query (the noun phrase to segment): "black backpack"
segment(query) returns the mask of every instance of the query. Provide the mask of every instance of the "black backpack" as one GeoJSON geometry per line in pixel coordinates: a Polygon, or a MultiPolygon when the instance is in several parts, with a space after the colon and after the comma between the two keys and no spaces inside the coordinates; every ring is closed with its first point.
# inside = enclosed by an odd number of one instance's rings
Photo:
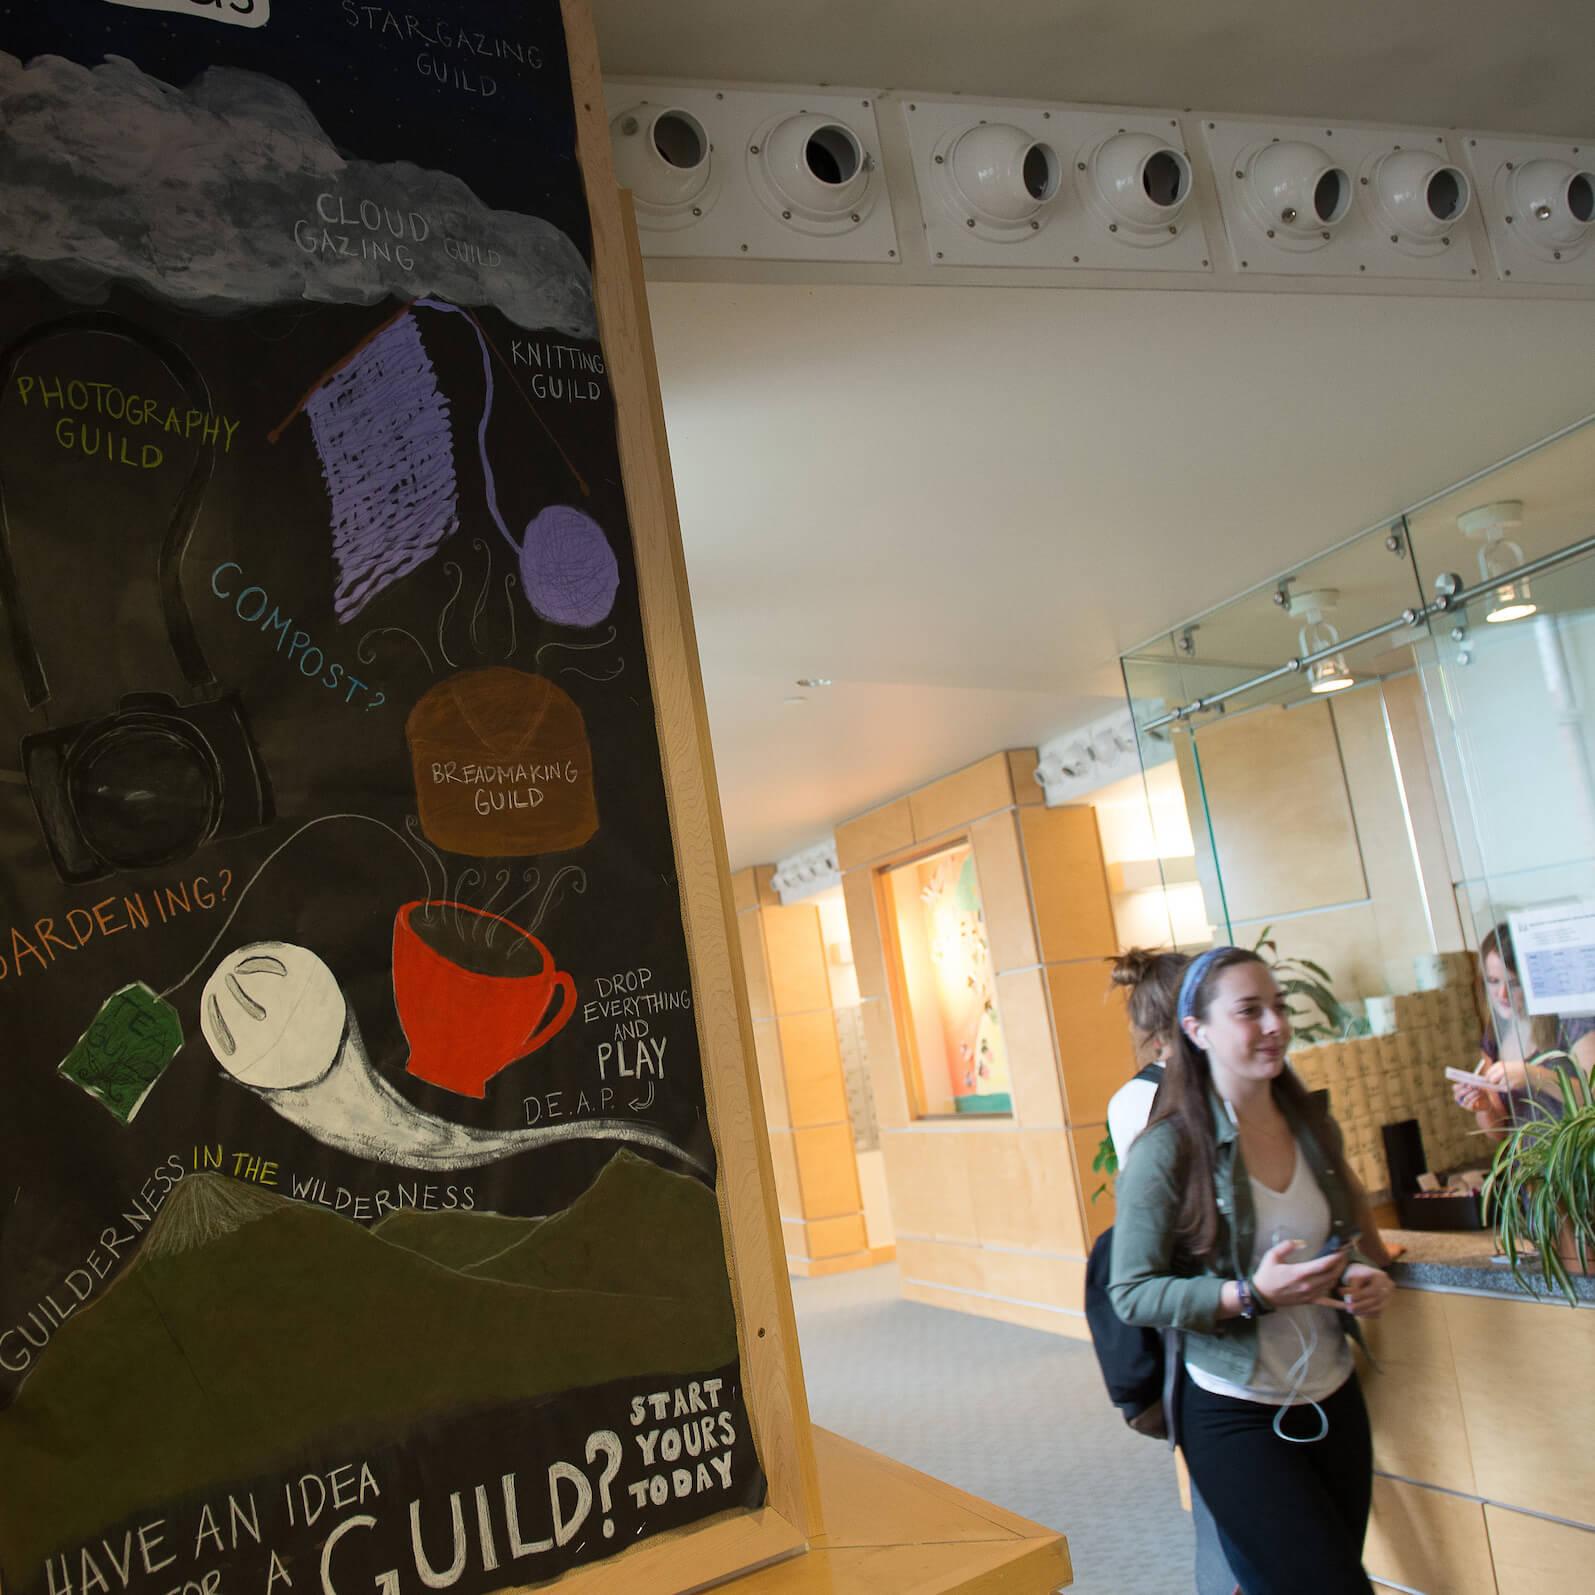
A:
{"type": "MultiPolygon", "coordinates": [[[[1164,1334],[1158,1330],[1131,1326],[1118,1317],[1108,1293],[1111,1265],[1112,1227],[1099,1236],[1090,1250],[1085,1279],[1085,1311],[1092,1342],[1108,1394],[1132,1430],[1156,1438],[1167,1438],[1168,1430],[1164,1407],[1165,1381],[1168,1364],[1164,1334]]],[[[1163,1070],[1156,1065],[1147,1065],[1134,1078],[1151,1082],[1161,1081],[1163,1070]]]]}

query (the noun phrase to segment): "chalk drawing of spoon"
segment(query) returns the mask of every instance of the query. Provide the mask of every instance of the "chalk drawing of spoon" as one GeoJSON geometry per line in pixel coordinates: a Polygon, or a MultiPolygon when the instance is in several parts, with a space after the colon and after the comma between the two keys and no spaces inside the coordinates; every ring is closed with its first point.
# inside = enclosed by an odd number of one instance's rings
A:
{"type": "Polygon", "coordinates": [[[658,1131],[621,1120],[592,1119],[536,1128],[492,1129],[455,1124],[417,1108],[377,1074],[365,1050],[356,1018],[334,974],[320,957],[305,947],[279,942],[247,944],[224,958],[207,982],[201,997],[201,1031],[226,1074],[320,1143],[355,1156],[403,1168],[442,1172],[489,1165],[532,1149],[566,1141],[613,1140],[648,1147],[703,1173],[706,1166],[658,1131]]]}

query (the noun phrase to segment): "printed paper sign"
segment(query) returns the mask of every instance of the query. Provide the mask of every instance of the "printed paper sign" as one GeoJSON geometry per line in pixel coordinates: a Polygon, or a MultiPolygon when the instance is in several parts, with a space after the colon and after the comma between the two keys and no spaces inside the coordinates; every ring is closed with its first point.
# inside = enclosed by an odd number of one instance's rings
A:
{"type": "Polygon", "coordinates": [[[1595,1011],[1595,905],[1573,903],[1512,913],[1510,919],[1519,972],[1529,1013],[1569,1015],[1595,1011]]]}
{"type": "Polygon", "coordinates": [[[263,27],[270,19],[270,0],[106,0],[110,4],[144,10],[199,17],[218,22],[250,28],[263,27]]]}

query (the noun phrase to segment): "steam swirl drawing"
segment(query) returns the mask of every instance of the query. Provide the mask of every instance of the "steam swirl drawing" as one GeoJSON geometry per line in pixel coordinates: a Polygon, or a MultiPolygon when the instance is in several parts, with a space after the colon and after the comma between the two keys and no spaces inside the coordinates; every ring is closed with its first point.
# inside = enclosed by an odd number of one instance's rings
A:
{"type": "Polygon", "coordinates": [[[310,949],[282,942],[259,942],[242,947],[225,957],[206,983],[201,998],[201,1029],[224,1073],[318,1142],[351,1155],[403,1168],[443,1172],[479,1167],[540,1147],[575,1140],[622,1141],[652,1149],[703,1173],[705,1165],[657,1130],[620,1119],[587,1119],[543,1127],[493,1129],[456,1124],[416,1107],[376,1072],[365,1049],[356,1017],[331,969],[310,949]]]}

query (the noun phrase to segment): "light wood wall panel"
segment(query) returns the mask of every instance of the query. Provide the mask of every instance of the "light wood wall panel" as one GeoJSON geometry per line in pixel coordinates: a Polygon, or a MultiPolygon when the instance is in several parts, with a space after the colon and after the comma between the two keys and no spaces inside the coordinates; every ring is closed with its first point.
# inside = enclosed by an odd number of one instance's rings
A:
{"type": "Polygon", "coordinates": [[[1048,965],[1046,977],[1063,1078],[1068,1117],[1071,1124],[1104,1122],[1109,1098],[1137,1071],[1123,992],[1109,985],[1109,966],[1104,959],[1090,962],[1048,965]]]}
{"type": "Polygon", "coordinates": [[[1045,800],[1043,790],[1034,777],[1039,764],[1039,754],[1036,748],[1009,750],[1007,757],[1016,804],[1020,807],[1041,806],[1045,800]]]}
{"type": "Polygon", "coordinates": [[[1010,810],[979,821],[970,830],[979,885],[994,968],[999,972],[1032,967],[1038,962],[1038,949],[1023,856],[1014,812],[1010,810]]]}
{"type": "Polygon", "coordinates": [[[1373,1495],[1373,1510],[1365,1547],[1365,1566],[1370,1574],[1425,1595],[1497,1595],[1483,1510],[1479,1503],[1407,1483],[1375,1477],[1373,1495]]]}
{"type": "Polygon", "coordinates": [[[930,840],[983,816],[1012,807],[1014,802],[1011,771],[1006,753],[999,753],[909,794],[909,800],[914,839],[918,841],[930,840]]]}
{"type": "Polygon", "coordinates": [[[741,949],[745,987],[751,1017],[755,1020],[772,1018],[773,1014],[763,931],[758,910],[737,915],[737,928],[741,949]]]}
{"type": "Polygon", "coordinates": [[[1116,934],[1095,811],[1087,805],[1054,808],[1031,808],[1021,811],[1021,825],[1042,961],[1048,963],[1113,955],[1117,951],[1116,934]]]}
{"type": "Polygon", "coordinates": [[[769,1133],[775,1186],[779,1213],[783,1220],[802,1220],[804,1208],[796,1158],[796,1148],[790,1131],[772,1129],[769,1133]]]}
{"type": "Polygon", "coordinates": [[[964,1137],[974,1209],[976,1235],[984,1246],[1084,1255],[1085,1249],[1069,1140],[1064,1131],[1019,1131],[972,1133],[964,1137]]]}
{"type": "Polygon", "coordinates": [[[791,1128],[791,1118],[787,1103],[786,1088],[776,1021],[772,1019],[753,1020],[753,1036],[767,1122],[771,1130],[791,1128]]]}
{"type": "Polygon", "coordinates": [[[1362,1381],[1373,1429],[1375,1466],[1385,1472],[1442,1486],[1464,1494],[1478,1494],[1449,1328],[1447,1296],[1420,1291],[1399,1289],[1381,1319],[1365,1324],[1369,1345],[1383,1372],[1362,1381]]]}
{"type": "Polygon", "coordinates": [[[827,1010],[832,1006],[824,941],[819,912],[812,903],[801,903],[786,907],[765,908],[761,911],[769,973],[771,998],[776,1016],[827,1010]]]}
{"type": "MultiPolygon", "coordinates": [[[[797,1128],[848,1122],[848,1112],[840,1051],[833,1013],[829,1009],[783,1017],[777,1020],[781,1058],[791,1123],[797,1128]]],[[[847,1157],[852,1161],[851,1140],[847,1157]]]]}
{"type": "Polygon", "coordinates": [[[851,1130],[846,1124],[794,1129],[793,1135],[803,1202],[803,1216],[809,1220],[847,1216],[862,1213],[862,1205],[853,1155],[851,1130]]]}
{"type": "Polygon", "coordinates": [[[842,880],[855,973],[862,998],[886,998],[889,992],[883,941],[878,916],[874,880],[867,869],[849,871],[842,880]]]}
{"type": "Polygon", "coordinates": [[[909,1130],[882,1135],[894,1216],[900,1244],[905,1235],[977,1243],[966,1140],[962,1131],[909,1130]]]}
{"type": "Polygon", "coordinates": [[[807,1255],[815,1259],[826,1259],[867,1251],[866,1232],[862,1212],[832,1219],[816,1220],[807,1224],[807,1255]]]}
{"type": "Polygon", "coordinates": [[[903,1076],[893,1015],[889,1002],[884,998],[865,1000],[861,1007],[871,1087],[874,1095],[877,1121],[883,1129],[904,1126],[910,1123],[906,1083],[903,1076]]]}
{"type": "Polygon", "coordinates": [[[744,911],[758,907],[758,887],[754,870],[747,868],[733,874],[731,878],[733,905],[739,914],[744,911]]]}
{"type": "Polygon", "coordinates": [[[912,812],[908,800],[901,798],[837,826],[834,833],[839,866],[845,872],[849,872],[882,856],[912,845],[915,835],[912,812]]]}
{"type": "Polygon", "coordinates": [[[1049,1010],[1045,979],[1041,970],[1035,968],[1000,974],[996,983],[999,1014],[1008,1052],[1016,1121],[1024,1129],[1060,1127],[1065,1123],[1062,1087],[1049,1010]]]}
{"type": "Polygon", "coordinates": [[[1404,972],[1404,983],[1410,986],[1413,947],[1386,949],[1374,905],[1364,902],[1347,907],[1306,914],[1278,923],[1273,918],[1234,922],[1235,942],[1250,946],[1265,927],[1271,925],[1281,953],[1288,958],[1306,957],[1323,966],[1333,976],[1334,988],[1341,996],[1375,995],[1391,990],[1390,974],[1404,972]],[[1387,969],[1387,962],[1399,965],[1397,970],[1387,969]]]}
{"type": "Polygon", "coordinates": [[[1268,708],[1199,728],[1195,739],[1231,921],[1265,918],[1365,898],[1367,891],[1352,810],[1329,704],[1320,702],[1289,710],[1268,708]]]}
{"type": "Polygon", "coordinates": [[[1574,1527],[1487,1505],[1484,1510],[1499,1595],[1566,1595],[1595,1588],[1595,1530],[1574,1527]]]}
{"type": "Polygon", "coordinates": [[[1588,1373],[1595,1344],[1595,1311],[1548,1303],[1534,1304],[1460,1295],[1446,1297],[1452,1345],[1479,1495],[1494,1501],[1585,1523],[1595,1517],[1595,1383],[1588,1373]]]}
{"type": "Polygon", "coordinates": [[[1338,732],[1345,777],[1355,817],[1357,839],[1382,947],[1387,958],[1405,959],[1434,949],[1429,913],[1414,853],[1398,770],[1392,758],[1391,736],[1381,690],[1348,694],[1329,707],[1338,732]]]}

